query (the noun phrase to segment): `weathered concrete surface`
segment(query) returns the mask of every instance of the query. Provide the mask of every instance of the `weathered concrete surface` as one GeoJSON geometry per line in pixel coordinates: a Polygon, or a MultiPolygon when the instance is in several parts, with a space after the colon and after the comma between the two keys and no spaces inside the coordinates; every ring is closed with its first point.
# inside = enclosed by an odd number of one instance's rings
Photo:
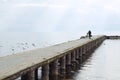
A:
{"type": "MultiPolygon", "coordinates": [[[[26,72],[30,70],[36,69],[38,67],[43,65],[44,64],[51,62],[55,59],[60,57],[66,54],[66,52],[67,52],[74,49],[74,48],[79,47],[89,42],[97,39],[98,38],[103,37],[101,36],[95,36],[93,37],[91,38],[93,39],[84,38],[86,39],[80,39],[72,41],[64,42],[66,43],[59,44],[52,46],[44,48],[28,51],[12,55],[0,58],[0,80],[8,80],[7,78],[12,76],[15,75],[14,77],[16,78],[17,77],[26,72]]],[[[12,77],[11,80],[13,79],[12,77]]],[[[10,80],[10,78],[8,79],[10,80]]]]}

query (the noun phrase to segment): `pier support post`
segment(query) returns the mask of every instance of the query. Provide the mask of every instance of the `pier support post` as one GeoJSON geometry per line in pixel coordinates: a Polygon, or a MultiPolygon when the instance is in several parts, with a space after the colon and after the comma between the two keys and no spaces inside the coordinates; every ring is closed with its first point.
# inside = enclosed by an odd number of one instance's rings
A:
{"type": "Polygon", "coordinates": [[[86,58],[86,56],[85,45],[83,45],[82,48],[82,61],[84,62],[86,58]]]}
{"type": "Polygon", "coordinates": [[[80,58],[79,53],[79,49],[80,48],[76,49],[76,60],[78,60],[78,62],[80,58]]]}
{"type": "Polygon", "coordinates": [[[87,43],[87,52],[89,55],[89,45],[91,44],[87,43]]]}
{"type": "Polygon", "coordinates": [[[89,41],[89,52],[91,52],[91,43],[89,41]]]}
{"type": "Polygon", "coordinates": [[[66,73],[66,57],[64,55],[61,59],[60,57],[60,77],[64,78],[66,73]]]}
{"type": "Polygon", "coordinates": [[[84,48],[80,47],[80,53],[81,65],[83,61],[83,49],[84,48]]]}
{"type": "Polygon", "coordinates": [[[51,62],[49,66],[50,66],[49,72],[50,74],[49,73],[50,79],[51,80],[58,80],[58,60],[54,60],[56,61],[51,62]]]}
{"type": "Polygon", "coordinates": [[[89,50],[89,44],[88,42],[85,46],[86,58],[86,60],[89,56],[90,55],[89,50]]]}
{"type": "Polygon", "coordinates": [[[21,76],[21,80],[35,80],[35,71],[30,71],[25,74],[21,76]]]}
{"type": "Polygon", "coordinates": [[[66,71],[67,75],[69,75],[71,71],[71,53],[68,53],[66,56],[66,71]]]}
{"type": "Polygon", "coordinates": [[[81,63],[81,55],[80,48],[78,48],[76,52],[77,52],[76,60],[77,60],[80,67],[81,63]]]}
{"type": "Polygon", "coordinates": [[[92,52],[92,43],[90,41],[90,52],[92,52]]]}
{"type": "Polygon", "coordinates": [[[73,50],[72,54],[71,52],[71,57],[72,69],[73,71],[77,69],[78,61],[77,63],[76,56],[76,50],[73,50]]]}
{"type": "Polygon", "coordinates": [[[35,80],[38,80],[38,69],[39,68],[35,69],[35,80]]]}
{"type": "Polygon", "coordinates": [[[49,80],[49,64],[46,64],[42,66],[42,80],[49,80]]]}
{"type": "Polygon", "coordinates": [[[82,61],[82,48],[80,46],[79,51],[79,61],[81,67],[82,61]]]}

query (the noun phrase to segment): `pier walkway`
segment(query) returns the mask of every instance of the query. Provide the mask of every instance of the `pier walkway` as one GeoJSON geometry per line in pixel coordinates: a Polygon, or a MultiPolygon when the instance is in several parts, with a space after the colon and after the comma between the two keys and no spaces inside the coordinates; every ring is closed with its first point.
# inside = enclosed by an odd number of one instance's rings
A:
{"type": "Polygon", "coordinates": [[[65,75],[67,72],[69,68],[67,67],[71,66],[72,68],[72,66],[77,64],[81,64],[81,61],[83,61],[83,57],[88,55],[91,50],[95,50],[105,39],[105,36],[95,36],[91,39],[87,38],[70,41],[55,45],[44,48],[37,49],[23,52],[12,55],[7,56],[3,57],[0,58],[0,80],[14,80],[19,77],[21,77],[21,80],[37,80],[38,74],[38,68],[41,67],[42,67],[42,80],[50,80],[49,76],[50,77],[51,76],[54,78],[51,80],[57,80],[59,74],[60,75],[65,75]]]}

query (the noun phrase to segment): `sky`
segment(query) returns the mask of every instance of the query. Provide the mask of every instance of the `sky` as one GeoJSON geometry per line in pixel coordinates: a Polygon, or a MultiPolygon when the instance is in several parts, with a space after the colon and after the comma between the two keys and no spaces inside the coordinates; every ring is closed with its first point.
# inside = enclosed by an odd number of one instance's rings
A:
{"type": "Polygon", "coordinates": [[[14,52],[18,52],[22,51],[24,47],[28,50],[34,47],[32,46],[27,46],[29,47],[23,46],[17,44],[19,43],[27,43],[30,45],[34,43],[37,46],[34,48],[37,48],[49,46],[60,43],[76,39],[78,39],[82,36],[86,35],[86,34],[90,29],[92,31],[92,35],[120,35],[120,4],[120,0],[0,0],[0,56],[6,55],[10,53],[13,53],[12,49],[14,49],[14,52]]]}
{"type": "Polygon", "coordinates": [[[55,34],[59,36],[74,36],[78,37],[81,34],[85,35],[89,29],[90,30],[91,30],[94,35],[99,34],[113,34],[114,36],[114,33],[119,34],[120,34],[120,22],[119,24],[120,20],[120,0],[0,0],[0,32],[3,33],[27,33],[36,33],[50,34],[55,34]]]}

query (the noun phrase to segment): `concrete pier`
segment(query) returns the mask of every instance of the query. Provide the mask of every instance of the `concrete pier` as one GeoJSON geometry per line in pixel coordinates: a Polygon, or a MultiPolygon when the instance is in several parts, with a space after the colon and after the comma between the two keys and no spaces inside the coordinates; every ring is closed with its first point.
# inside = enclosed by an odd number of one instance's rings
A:
{"type": "Polygon", "coordinates": [[[120,36],[116,35],[117,36],[106,36],[106,39],[112,39],[117,40],[115,39],[120,39],[120,36]]]}
{"type": "Polygon", "coordinates": [[[38,80],[38,68],[41,67],[42,75],[41,80],[59,80],[59,77],[63,77],[71,72],[71,71],[76,70],[77,67],[81,65],[92,52],[94,50],[106,39],[106,36],[93,36],[91,39],[87,38],[70,41],[63,43],[48,47],[24,52],[8,56],[0,58],[0,80],[14,80],[19,77],[21,77],[21,80],[38,80]]]}

